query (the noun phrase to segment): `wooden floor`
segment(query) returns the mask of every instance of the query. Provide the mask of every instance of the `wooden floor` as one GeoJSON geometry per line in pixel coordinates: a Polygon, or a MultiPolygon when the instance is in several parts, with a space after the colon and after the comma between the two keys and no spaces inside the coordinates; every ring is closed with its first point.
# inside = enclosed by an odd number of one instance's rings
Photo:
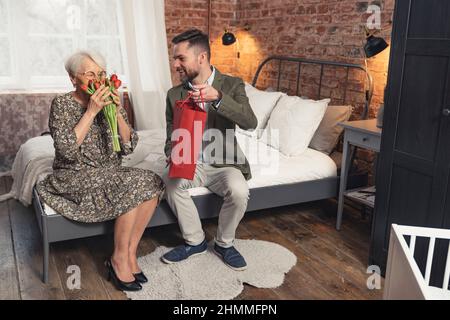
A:
{"type": "MultiPolygon", "coordinates": [[[[237,238],[268,240],[282,245],[292,251],[298,257],[298,262],[286,276],[283,285],[275,289],[260,289],[245,285],[245,289],[237,299],[381,299],[382,290],[369,290],[366,285],[369,276],[366,272],[368,258],[370,231],[370,220],[362,218],[358,211],[346,206],[342,230],[338,232],[334,229],[336,208],[336,200],[323,200],[309,203],[259,211],[246,214],[237,231],[237,238]]],[[[106,281],[103,261],[110,255],[112,248],[112,235],[62,242],[51,245],[50,268],[50,278],[48,286],[41,282],[42,256],[40,233],[31,207],[27,208],[14,199],[0,204],[0,300],[5,299],[127,299],[123,293],[114,289],[110,283],[106,281]],[[69,275],[66,268],[71,265],[78,265],[82,271],[82,286],[80,290],[68,290],[66,283],[69,275]]],[[[145,255],[153,251],[158,245],[175,246],[182,242],[177,224],[147,229],[140,246],[139,255],[145,255]]],[[[217,219],[203,221],[208,240],[212,239],[216,229],[217,219]]],[[[0,178],[0,195],[10,189],[11,178],[0,178]]]]}

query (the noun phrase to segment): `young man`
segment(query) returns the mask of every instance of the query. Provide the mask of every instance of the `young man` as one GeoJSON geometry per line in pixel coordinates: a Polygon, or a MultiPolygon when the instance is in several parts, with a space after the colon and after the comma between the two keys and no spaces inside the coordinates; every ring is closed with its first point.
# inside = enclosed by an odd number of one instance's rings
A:
{"type": "Polygon", "coordinates": [[[233,245],[236,229],[246,210],[249,194],[247,180],[251,178],[249,163],[238,146],[234,133],[236,125],[245,130],[257,128],[257,120],[250,106],[246,95],[244,82],[240,79],[222,74],[210,64],[211,51],[208,36],[197,29],[191,29],[173,38],[173,65],[180,77],[182,84],[169,90],[167,97],[166,119],[167,125],[167,136],[165,151],[167,157],[171,157],[171,137],[173,129],[173,108],[177,100],[185,100],[189,94],[202,106],[200,102],[202,95],[207,113],[206,131],[213,129],[222,134],[222,139],[215,140],[223,144],[219,147],[224,151],[216,153],[214,161],[206,151],[205,144],[197,162],[195,175],[192,181],[184,179],[170,179],[166,171],[163,177],[166,187],[166,197],[169,205],[177,217],[185,243],[166,253],[161,259],[166,263],[176,263],[198,254],[205,253],[207,249],[207,244],[197,209],[188,192],[189,188],[204,186],[224,199],[220,213],[217,232],[215,239],[214,251],[230,267],[235,270],[245,270],[247,266],[246,261],[233,245]],[[231,144],[225,136],[231,132],[231,144]]]}

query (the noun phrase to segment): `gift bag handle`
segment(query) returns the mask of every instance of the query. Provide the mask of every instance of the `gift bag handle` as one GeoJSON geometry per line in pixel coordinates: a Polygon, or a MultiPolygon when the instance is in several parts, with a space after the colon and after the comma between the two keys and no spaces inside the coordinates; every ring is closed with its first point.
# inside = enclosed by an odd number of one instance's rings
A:
{"type": "MultiPolygon", "coordinates": [[[[188,102],[191,97],[192,99],[192,96],[193,94],[189,92],[188,95],[185,100],[183,100],[182,104],[181,102],[180,108],[184,107],[184,105],[188,102]]],[[[200,89],[200,102],[202,105],[201,109],[202,108],[205,112],[205,98],[204,100],[202,92],[200,89]]]]}
{"type": "Polygon", "coordinates": [[[200,101],[202,105],[202,108],[205,112],[205,103],[203,95],[201,89],[200,91],[200,97],[201,101],[200,101]]]}
{"type": "Polygon", "coordinates": [[[182,107],[189,101],[189,100],[192,96],[192,93],[188,92],[188,95],[186,99],[182,101],[181,105],[179,106],[182,107]]]}
{"type": "MultiPolygon", "coordinates": [[[[182,102],[180,106],[181,107],[183,107],[189,100],[192,96],[193,94],[189,92],[187,98],[184,100],[182,102]]],[[[200,96],[201,102],[200,100],[202,107],[202,109],[205,110],[205,103],[204,98],[201,90],[200,92],[200,96]]]]}

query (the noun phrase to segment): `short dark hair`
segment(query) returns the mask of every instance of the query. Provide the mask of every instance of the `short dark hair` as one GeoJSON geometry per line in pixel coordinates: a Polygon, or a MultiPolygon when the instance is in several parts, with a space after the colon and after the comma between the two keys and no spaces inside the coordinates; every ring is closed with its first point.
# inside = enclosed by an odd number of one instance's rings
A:
{"type": "Polygon", "coordinates": [[[211,57],[211,52],[209,39],[208,35],[199,30],[194,28],[195,29],[190,29],[176,36],[172,39],[172,43],[174,44],[178,44],[182,42],[188,41],[189,43],[189,47],[196,46],[200,47],[207,52],[207,57],[209,62],[211,57]]]}

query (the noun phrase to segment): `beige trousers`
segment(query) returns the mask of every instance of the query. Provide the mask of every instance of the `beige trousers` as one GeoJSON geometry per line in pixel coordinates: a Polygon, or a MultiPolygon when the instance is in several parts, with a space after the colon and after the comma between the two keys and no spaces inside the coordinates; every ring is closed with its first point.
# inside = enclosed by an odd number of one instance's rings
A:
{"type": "Polygon", "coordinates": [[[205,238],[205,236],[197,209],[193,201],[188,192],[188,189],[198,187],[206,187],[214,193],[222,197],[224,201],[219,216],[217,233],[214,241],[220,246],[225,247],[229,247],[233,245],[236,230],[246,210],[249,197],[249,192],[248,185],[240,170],[232,167],[218,168],[204,164],[198,164],[196,170],[194,178],[192,181],[184,179],[169,179],[167,168],[163,175],[163,179],[166,185],[166,199],[168,203],[178,220],[183,237],[188,245],[199,245],[205,238]]]}

